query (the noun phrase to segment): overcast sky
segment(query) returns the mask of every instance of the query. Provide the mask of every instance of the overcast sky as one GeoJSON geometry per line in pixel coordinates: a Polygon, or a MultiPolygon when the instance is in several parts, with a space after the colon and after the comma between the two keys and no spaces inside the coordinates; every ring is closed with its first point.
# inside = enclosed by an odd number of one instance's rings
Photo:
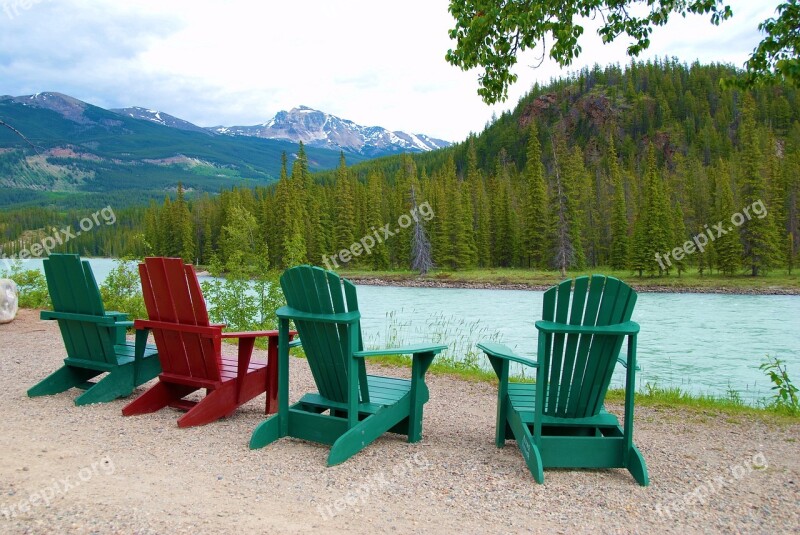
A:
{"type": "MultiPolygon", "coordinates": [[[[365,125],[423,134],[460,142],[471,132],[480,132],[493,113],[512,108],[536,81],[543,83],[566,72],[549,63],[531,70],[536,51],[522,55],[516,70],[521,79],[511,88],[507,102],[489,108],[476,94],[478,71],[463,72],[444,61],[446,50],[454,46],[446,34],[453,25],[446,0],[299,0],[283,1],[141,0],[0,0],[0,94],[21,95],[54,90],[105,108],[140,106],[161,110],[202,126],[258,124],[280,112],[303,104],[365,125]]],[[[705,17],[676,18],[669,26],[655,30],[647,57],[676,57],[683,61],[728,62],[740,67],[760,39],[756,24],[772,15],[780,0],[730,0],[735,15],[716,29],[705,17]]],[[[624,39],[605,47],[588,28],[581,41],[584,53],[572,68],[627,62],[624,39]]]]}

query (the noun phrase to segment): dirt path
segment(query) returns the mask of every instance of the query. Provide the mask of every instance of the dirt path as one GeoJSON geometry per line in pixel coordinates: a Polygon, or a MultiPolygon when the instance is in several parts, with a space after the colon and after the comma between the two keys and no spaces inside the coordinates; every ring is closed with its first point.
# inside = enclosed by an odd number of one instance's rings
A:
{"type": "MultiPolygon", "coordinates": [[[[732,418],[715,414],[643,408],[637,411],[635,440],[648,462],[652,485],[641,489],[624,470],[583,471],[547,470],[545,486],[534,483],[513,441],[501,451],[493,447],[495,392],[493,385],[469,383],[446,377],[430,376],[431,401],[426,405],[423,442],[411,446],[395,435],[387,435],[341,466],[325,468],[327,448],[287,438],[256,452],[246,448],[251,432],[263,417],[263,395],[229,418],[201,428],[179,429],[175,423],[178,413],[170,408],[153,415],[125,418],[119,413],[126,401],[75,408],[76,391],[35,399],[26,398],[25,390],[60,365],[65,352],[55,322],[39,322],[37,312],[23,309],[15,323],[0,326],[0,533],[302,533],[312,531],[323,533],[390,533],[643,532],[698,532],[797,533],[800,527],[800,425],[780,426],[749,418],[732,418]]],[[[305,361],[292,360],[292,399],[314,387],[305,361]]],[[[385,369],[381,373],[402,375],[405,370],[385,369]]]]}

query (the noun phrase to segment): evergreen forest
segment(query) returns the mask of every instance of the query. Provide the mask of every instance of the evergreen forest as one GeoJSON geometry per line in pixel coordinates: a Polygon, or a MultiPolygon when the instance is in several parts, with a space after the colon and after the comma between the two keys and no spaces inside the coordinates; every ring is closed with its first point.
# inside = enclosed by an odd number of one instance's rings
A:
{"type": "MultiPolygon", "coordinates": [[[[513,110],[493,119],[482,132],[446,149],[422,154],[392,156],[348,166],[343,154],[336,170],[312,173],[302,144],[291,166],[284,153],[278,183],[264,187],[236,187],[217,194],[188,195],[179,184],[173,193],[147,206],[120,208],[116,223],[82,235],[64,248],[88,255],[169,255],[200,264],[233,262],[280,268],[305,262],[317,264],[369,236],[382,236],[383,227],[393,231],[367,254],[352,255],[347,267],[381,270],[408,269],[412,263],[411,228],[398,228],[397,222],[412,210],[412,190],[417,204],[428,203],[433,217],[423,222],[434,266],[445,269],[508,267],[567,270],[607,266],[643,275],[679,274],[689,269],[709,273],[761,275],[770,271],[792,271],[800,244],[800,99],[796,88],[776,86],[745,90],[721,87],[720,80],[733,74],[731,66],[691,64],[666,59],[589,69],[532,88],[513,110]]],[[[4,254],[13,255],[57,220],[67,224],[84,216],[85,210],[60,211],[46,208],[28,208],[0,213],[0,237],[4,254]]]]}

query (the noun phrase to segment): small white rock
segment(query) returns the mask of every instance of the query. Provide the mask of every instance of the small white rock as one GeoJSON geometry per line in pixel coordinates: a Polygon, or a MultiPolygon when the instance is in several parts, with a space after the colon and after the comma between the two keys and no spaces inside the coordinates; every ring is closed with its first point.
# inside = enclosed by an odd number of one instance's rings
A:
{"type": "Polygon", "coordinates": [[[18,293],[16,283],[10,279],[0,279],[0,324],[9,323],[15,319],[18,309],[18,293]]]}

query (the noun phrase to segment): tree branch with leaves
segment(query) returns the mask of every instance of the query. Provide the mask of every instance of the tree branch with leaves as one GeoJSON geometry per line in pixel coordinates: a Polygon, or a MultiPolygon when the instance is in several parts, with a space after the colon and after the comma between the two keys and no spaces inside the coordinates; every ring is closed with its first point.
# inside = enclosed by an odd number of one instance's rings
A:
{"type": "MultiPolygon", "coordinates": [[[[675,15],[695,14],[709,16],[711,24],[718,25],[733,15],[731,8],[722,0],[450,0],[449,10],[455,19],[455,27],[449,31],[450,38],[456,41],[456,47],[447,51],[446,60],[464,71],[481,66],[478,93],[488,105],[506,100],[508,89],[518,78],[512,71],[517,62],[517,55],[525,50],[542,48],[539,65],[547,55],[563,67],[569,66],[583,52],[578,40],[584,32],[581,19],[601,19],[601,25],[598,32],[604,43],[609,43],[624,35],[632,40],[627,49],[628,56],[636,57],[649,47],[651,34],[656,27],[663,26],[675,15]]],[[[758,27],[766,35],[745,65],[746,74],[730,83],[744,87],[782,79],[800,87],[800,0],[789,0],[778,7],[778,18],[763,21],[758,27]]]]}

